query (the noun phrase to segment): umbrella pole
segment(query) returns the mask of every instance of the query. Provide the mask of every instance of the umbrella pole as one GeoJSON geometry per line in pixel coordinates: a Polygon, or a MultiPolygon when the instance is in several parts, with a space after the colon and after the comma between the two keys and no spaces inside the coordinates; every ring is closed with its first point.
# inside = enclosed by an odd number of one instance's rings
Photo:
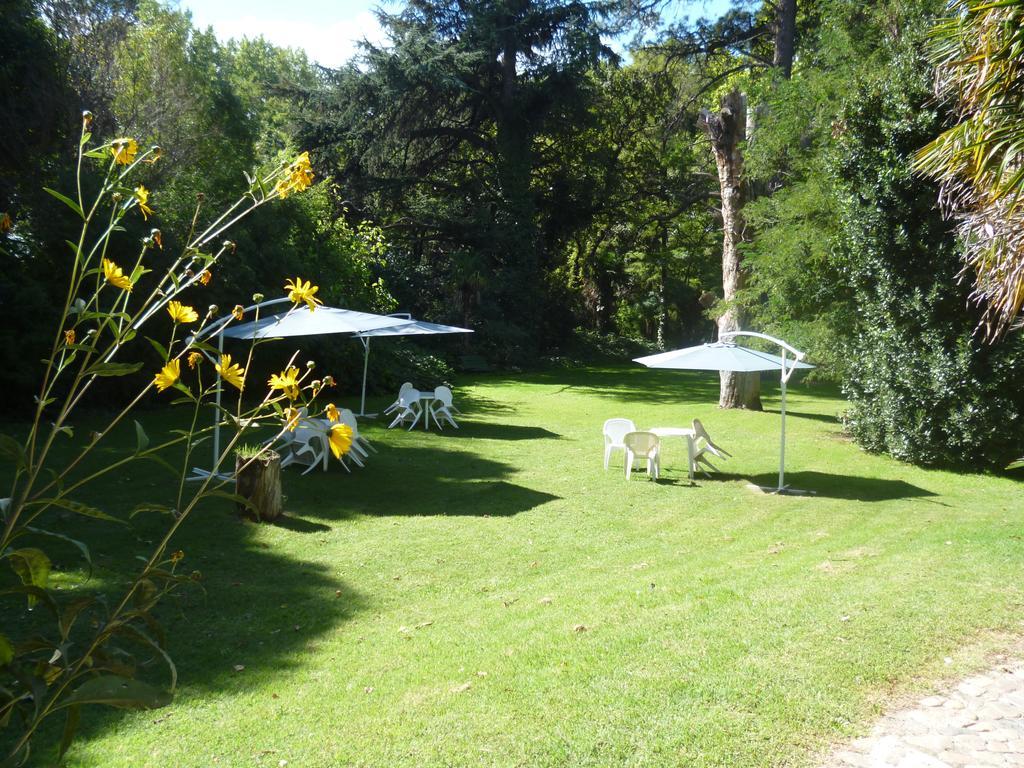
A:
{"type": "Polygon", "coordinates": [[[364,345],[364,367],[362,380],[361,403],[359,416],[366,416],[365,409],[365,401],[369,351],[370,345],[370,339],[367,337],[360,337],[364,345]]]}
{"type": "Polygon", "coordinates": [[[786,388],[785,359],[786,351],[783,349],[782,356],[783,361],[782,370],[782,375],[780,376],[781,386],[781,402],[780,406],[781,424],[780,457],[778,483],[778,492],[782,492],[785,486],[784,481],[785,450],[786,436],[786,388]]]}

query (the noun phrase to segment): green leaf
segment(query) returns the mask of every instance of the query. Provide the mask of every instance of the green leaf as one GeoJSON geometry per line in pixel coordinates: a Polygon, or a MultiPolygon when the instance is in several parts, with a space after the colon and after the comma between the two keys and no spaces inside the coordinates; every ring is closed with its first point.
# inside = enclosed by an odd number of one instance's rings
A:
{"type": "Polygon", "coordinates": [[[124,524],[123,520],[112,516],[94,507],[62,497],[54,497],[56,498],[41,499],[30,502],[26,507],[44,506],[56,506],[71,512],[82,516],[124,524]]]}
{"type": "Polygon", "coordinates": [[[66,641],[73,625],[81,612],[95,603],[95,599],[90,597],[83,597],[73,601],[64,608],[59,617],[59,623],[62,639],[66,641]]]}
{"type": "Polygon", "coordinates": [[[5,459],[15,464],[16,468],[20,470],[26,467],[27,463],[23,448],[16,440],[7,435],[0,434],[0,459],[5,459]]]}
{"type": "MultiPolygon", "coordinates": [[[[170,671],[170,689],[172,693],[176,689],[177,681],[177,671],[176,666],[170,656],[158,641],[148,635],[140,629],[130,624],[125,624],[118,628],[116,633],[133,639],[140,643],[147,645],[163,657],[170,671]]],[[[150,614],[142,612],[141,615],[151,627],[159,628],[159,624],[157,624],[150,614]]]]}
{"type": "Polygon", "coordinates": [[[173,516],[175,511],[172,507],[165,505],[154,503],[145,502],[137,505],[133,508],[129,514],[129,518],[133,518],[137,515],[146,512],[156,512],[173,516]]]}
{"type": "Polygon", "coordinates": [[[1019,468],[1024,467],[1024,457],[1016,460],[1010,463],[1005,469],[1015,469],[1019,468]]]}
{"type": "Polygon", "coordinates": [[[250,511],[254,512],[258,511],[251,500],[241,495],[221,490],[209,490],[202,495],[207,496],[214,496],[226,499],[235,503],[243,506],[250,511]]]}
{"type": "Polygon", "coordinates": [[[140,453],[148,447],[150,441],[145,431],[139,422],[136,419],[134,422],[137,441],[136,452],[140,453]]]}
{"type": "Polygon", "coordinates": [[[0,590],[0,595],[17,594],[28,596],[30,607],[37,602],[41,602],[57,617],[58,611],[56,604],[48,592],[44,589],[31,585],[20,585],[22,586],[11,587],[0,590]]]}
{"type": "Polygon", "coordinates": [[[30,526],[25,526],[25,530],[32,534],[47,536],[62,540],[75,546],[80,550],[89,567],[91,574],[92,564],[90,551],[87,545],[83,542],[63,534],[30,526]]]}
{"type": "Polygon", "coordinates": [[[13,660],[15,654],[13,644],[0,632],[0,667],[6,666],[8,664],[13,660]]]}
{"type": "Polygon", "coordinates": [[[208,352],[216,356],[219,355],[218,349],[210,344],[203,341],[194,340],[188,348],[208,352]]]}
{"type": "Polygon", "coordinates": [[[80,147],[84,147],[88,142],[91,139],[92,133],[88,131],[84,131],[82,135],[80,142],[80,147]]]}
{"type": "Polygon", "coordinates": [[[77,731],[80,719],[81,706],[76,704],[68,708],[67,715],[61,740],[59,745],[58,762],[60,762],[70,747],[77,731]]]}
{"type": "Polygon", "coordinates": [[[154,461],[169,472],[171,476],[177,478],[180,474],[179,469],[174,467],[171,463],[164,458],[154,453],[148,453],[137,457],[141,460],[147,460],[154,461]]]}
{"type": "Polygon", "coordinates": [[[97,149],[90,150],[85,152],[83,156],[95,159],[105,159],[109,156],[106,151],[97,149]]]}
{"type": "Polygon", "coordinates": [[[44,191],[64,203],[75,212],[78,216],[84,220],[85,216],[80,206],[76,202],[57,191],[47,187],[43,187],[44,191]]]}
{"type": "Polygon", "coordinates": [[[150,337],[146,336],[147,341],[151,344],[158,355],[163,361],[167,361],[169,357],[168,349],[160,342],[150,337]]]}
{"type": "MultiPolygon", "coordinates": [[[[46,588],[51,567],[51,562],[47,556],[42,550],[35,548],[22,548],[8,553],[7,557],[10,562],[12,568],[19,577],[24,585],[42,589],[46,588]]],[[[35,605],[38,596],[30,594],[28,599],[30,607],[35,605]]]]}
{"type": "Polygon", "coordinates": [[[123,376],[135,373],[143,367],[143,362],[133,363],[100,362],[95,364],[86,370],[86,375],[109,377],[123,376]]]}
{"type": "Polygon", "coordinates": [[[140,681],[113,675],[103,675],[91,679],[84,683],[58,706],[63,707],[81,704],[98,704],[127,709],[155,709],[168,705],[173,698],[170,694],[140,681]]]}

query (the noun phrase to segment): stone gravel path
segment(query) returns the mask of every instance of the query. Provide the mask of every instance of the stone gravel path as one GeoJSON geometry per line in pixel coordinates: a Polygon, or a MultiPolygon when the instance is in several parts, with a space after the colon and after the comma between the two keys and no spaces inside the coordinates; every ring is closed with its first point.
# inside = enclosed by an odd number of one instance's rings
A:
{"type": "Polygon", "coordinates": [[[921,699],[914,707],[890,713],[881,718],[870,734],[836,750],[820,768],[1024,768],[1024,659],[1003,663],[984,674],[967,678],[945,693],[921,699]]]}

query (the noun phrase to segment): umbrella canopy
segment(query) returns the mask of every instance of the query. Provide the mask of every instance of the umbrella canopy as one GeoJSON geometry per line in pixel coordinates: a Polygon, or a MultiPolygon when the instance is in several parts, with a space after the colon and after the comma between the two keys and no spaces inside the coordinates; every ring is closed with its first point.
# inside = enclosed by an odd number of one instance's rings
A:
{"type": "Polygon", "coordinates": [[[471,329],[428,322],[409,318],[401,320],[401,315],[393,315],[396,322],[389,326],[376,328],[364,331],[355,335],[364,343],[364,368],[360,411],[359,415],[365,415],[365,399],[370,339],[377,337],[412,336],[460,333],[474,333],[471,329]]]}
{"type": "Polygon", "coordinates": [[[356,334],[360,338],[395,336],[429,335],[436,334],[469,333],[473,333],[473,330],[465,328],[440,324],[417,320],[407,320],[403,324],[369,330],[356,334]]]}
{"type": "MultiPolygon", "coordinates": [[[[734,372],[749,372],[779,370],[783,367],[783,357],[727,342],[714,342],[634,359],[634,361],[652,368],[729,371],[734,372]]],[[[791,357],[785,361],[785,368],[811,369],[815,366],[795,360],[791,357]]]]}
{"type": "Polygon", "coordinates": [[[338,308],[323,306],[313,311],[303,307],[278,315],[271,315],[258,320],[229,327],[221,333],[224,337],[242,339],[258,339],[292,337],[342,333],[354,335],[380,328],[397,328],[414,322],[410,320],[338,308]]]}
{"type": "Polygon", "coordinates": [[[784,356],[775,355],[735,344],[730,340],[719,341],[634,359],[634,361],[652,368],[691,370],[705,370],[739,372],[780,371],[781,408],[780,451],[778,486],[774,491],[778,493],[795,493],[784,484],[786,394],[786,384],[795,369],[810,369],[816,367],[802,361],[803,354],[782,340],[763,334],[751,332],[730,332],[728,337],[746,336],[764,339],[783,347],[784,356]],[[791,356],[785,356],[785,352],[790,352],[791,356]]]}

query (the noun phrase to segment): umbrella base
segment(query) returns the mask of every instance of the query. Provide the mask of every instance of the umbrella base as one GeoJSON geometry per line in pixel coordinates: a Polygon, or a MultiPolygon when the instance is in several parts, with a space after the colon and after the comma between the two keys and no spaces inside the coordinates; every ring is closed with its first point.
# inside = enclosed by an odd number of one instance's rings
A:
{"type": "Polygon", "coordinates": [[[198,467],[194,467],[190,476],[186,477],[186,481],[204,481],[212,477],[212,480],[225,482],[235,480],[235,473],[222,473],[224,472],[214,473],[198,467]]]}
{"type": "Polygon", "coordinates": [[[810,496],[817,495],[817,492],[809,490],[796,489],[787,485],[780,488],[776,486],[760,486],[752,483],[747,485],[747,489],[768,495],[781,495],[810,496]]]}

